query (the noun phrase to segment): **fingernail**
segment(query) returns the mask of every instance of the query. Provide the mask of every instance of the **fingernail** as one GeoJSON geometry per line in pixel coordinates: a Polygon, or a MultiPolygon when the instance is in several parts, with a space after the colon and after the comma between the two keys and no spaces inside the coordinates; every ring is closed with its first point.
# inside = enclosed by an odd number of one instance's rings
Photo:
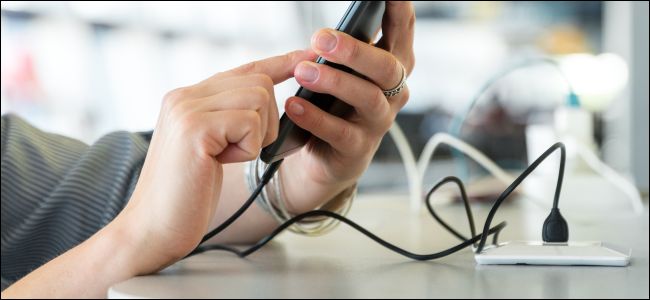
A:
{"type": "Polygon", "coordinates": [[[316,43],[316,47],[320,50],[325,52],[329,52],[333,50],[336,46],[337,42],[337,40],[335,36],[328,32],[322,32],[317,36],[316,43]]]}
{"type": "Polygon", "coordinates": [[[298,115],[302,115],[304,112],[304,107],[301,105],[295,102],[293,102],[289,104],[289,109],[293,114],[298,115]]]}
{"type": "Polygon", "coordinates": [[[312,66],[308,63],[302,63],[298,65],[296,72],[296,77],[299,77],[301,80],[309,82],[314,82],[318,78],[319,72],[316,68],[312,66]]]}

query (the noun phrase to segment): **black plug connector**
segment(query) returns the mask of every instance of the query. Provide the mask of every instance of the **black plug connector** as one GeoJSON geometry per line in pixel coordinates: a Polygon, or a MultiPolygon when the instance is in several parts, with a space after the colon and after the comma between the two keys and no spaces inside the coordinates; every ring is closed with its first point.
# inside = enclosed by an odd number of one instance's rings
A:
{"type": "Polygon", "coordinates": [[[566,221],[561,214],[558,208],[554,207],[549,215],[546,219],[543,225],[542,236],[544,242],[549,243],[564,243],[568,242],[569,235],[568,226],[566,221]]]}

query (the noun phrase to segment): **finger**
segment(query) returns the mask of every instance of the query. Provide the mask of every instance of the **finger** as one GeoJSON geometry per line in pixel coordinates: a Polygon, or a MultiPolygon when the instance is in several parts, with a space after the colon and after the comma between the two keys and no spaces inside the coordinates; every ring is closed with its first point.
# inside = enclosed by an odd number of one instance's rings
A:
{"type": "Polygon", "coordinates": [[[390,52],[397,53],[404,50],[410,50],[412,47],[414,35],[415,13],[412,2],[408,1],[387,1],[387,5],[385,13],[383,17],[382,26],[382,37],[378,45],[390,52]]]}
{"type": "Polygon", "coordinates": [[[380,88],[374,84],[359,77],[343,71],[335,69],[329,66],[312,62],[302,62],[296,67],[295,76],[300,85],[314,92],[329,94],[353,106],[362,119],[373,124],[380,123],[389,112],[389,105],[387,100],[380,88]]]}
{"type": "Polygon", "coordinates": [[[199,129],[199,145],[208,153],[213,156],[221,163],[228,163],[248,161],[256,158],[260,152],[263,134],[261,128],[261,120],[259,114],[253,111],[247,110],[231,110],[227,111],[222,111],[205,113],[201,115],[201,125],[199,129]]]}
{"type": "Polygon", "coordinates": [[[394,120],[397,114],[407,103],[410,96],[410,92],[408,86],[406,85],[400,92],[400,93],[390,98],[389,103],[392,114],[391,120],[394,120]]]}
{"type": "Polygon", "coordinates": [[[260,86],[253,86],[228,90],[212,96],[197,99],[189,101],[185,105],[189,106],[190,110],[203,112],[235,110],[250,110],[255,111],[259,114],[262,121],[262,131],[264,134],[263,147],[276,140],[279,123],[276,102],[266,89],[260,86]]]}
{"type": "MultiPolygon", "coordinates": [[[[258,73],[225,78],[221,80],[216,80],[210,84],[198,85],[193,88],[192,95],[198,98],[210,97],[217,94],[241,88],[262,87],[267,90],[269,96],[267,101],[269,107],[268,114],[269,118],[266,119],[268,126],[268,134],[265,139],[265,144],[274,141],[277,136],[278,126],[278,109],[274,91],[274,85],[272,79],[267,75],[258,73]]],[[[242,97],[234,96],[238,99],[242,99],[242,97]]],[[[217,106],[214,110],[220,109],[217,106]]],[[[223,97],[218,98],[223,99],[223,97]]]]}
{"type": "Polygon", "coordinates": [[[273,90],[274,84],[271,78],[265,74],[257,73],[255,74],[247,74],[228,77],[223,77],[217,80],[205,80],[195,85],[190,87],[191,95],[196,98],[207,97],[228,90],[232,89],[256,86],[261,86],[267,88],[271,93],[273,90]]]}
{"type": "Polygon", "coordinates": [[[315,52],[329,61],[347,66],[368,78],[384,90],[387,90],[395,87],[401,79],[402,73],[402,68],[400,63],[391,53],[384,50],[362,42],[342,32],[330,29],[322,29],[315,34],[312,39],[312,46],[315,52]]]}
{"type": "Polygon", "coordinates": [[[351,123],[345,120],[332,115],[322,110],[304,99],[297,97],[290,97],[285,104],[285,110],[290,119],[298,126],[312,133],[313,135],[327,143],[335,149],[352,153],[357,153],[363,139],[363,135],[358,127],[351,123]]]}
{"type": "Polygon", "coordinates": [[[260,73],[269,76],[274,84],[280,83],[291,77],[293,73],[293,70],[299,62],[307,60],[315,60],[316,56],[311,50],[297,50],[286,54],[252,62],[246,64],[226,72],[216,75],[226,76],[224,77],[260,73]]]}
{"type": "MultiPolygon", "coordinates": [[[[279,125],[277,121],[278,119],[278,109],[276,99],[274,93],[274,86],[270,77],[260,73],[224,78],[220,80],[215,80],[207,85],[205,81],[199,84],[186,88],[186,97],[200,98],[212,98],[217,94],[233,90],[257,87],[262,87],[266,89],[269,96],[269,106],[267,123],[268,125],[268,135],[265,139],[265,144],[272,142],[276,138],[279,125]]],[[[224,107],[214,106],[211,110],[228,109],[228,107],[224,107]]],[[[195,100],[190,106],[197,106],[194,110],[200,110],[202,107],[198,107],[195,100]]],[[[239,96],[234,97],[240,101],[243,101],[243,98],[239,96]]],[[[223,95],[215,98],[224,99],[223,95]]],[[[256,96],[251,100],[258,100],[256,96]]],[[[240,107],[243,109],[247,107],[240,107]]]]}

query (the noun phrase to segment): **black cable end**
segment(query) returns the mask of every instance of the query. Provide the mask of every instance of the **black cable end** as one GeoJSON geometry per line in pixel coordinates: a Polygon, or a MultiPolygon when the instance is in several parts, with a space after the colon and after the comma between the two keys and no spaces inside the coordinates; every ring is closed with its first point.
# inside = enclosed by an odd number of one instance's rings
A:
{"type": "Polygon", "coordinates": [[[284,159],[282,159],[269,164],[267,168],[263,174],[261,179],[261,183],[265,185],[266,184],[270,181],[279,168],[283,160],[284,159]]]}
{"type": "Polygon", "coordinates": [[[568,242],[569,234],[568,225],[566,221],[561,214],[558,208],[553,208],[550,214],[546,219],[543,225],[542,236],[544,242],[551,243],[564,243],[568,242]]]}

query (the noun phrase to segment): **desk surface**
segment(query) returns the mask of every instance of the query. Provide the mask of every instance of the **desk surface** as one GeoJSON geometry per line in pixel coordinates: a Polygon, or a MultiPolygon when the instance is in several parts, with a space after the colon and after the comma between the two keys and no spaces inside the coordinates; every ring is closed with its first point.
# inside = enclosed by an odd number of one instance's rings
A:
{"type": "MultiPolygon", "coordinates": [[[[581,214],[563,211],[569,222],[571,240],[602,241],[633,250],[631,264],[627,267],[487,266],[475,265],[473,254],[468,248],[439,260],[424,262],[411,261],[384,248],[344,225],[321,237],[305,237],[287,233],[246,259],[240,259],[229,253],[219,252],[205,253],[180,262],[155,275],[136,277],[113,286],[109,291],[109,298],[136,297],[191,298],[375,298],[438,298],[443,297],[466,298],[648,298],[648,259],[649,223],[647,208],[643,216],[634,216],[630,211],[617,214],[581,214]]],[[[393,243],[416,253],[428,253],[445,249],[459,242],[433,221],[427,213],[415,214],[409,211],[405,197],[375,196],[361,196],[354,205],[349,216],[373,232],[393,243]]],[[[501,241],[516,240],[541,240],[541,225],[548,212],[520,201],[513,201],[502,206],[494,221],[507,220],[509,224],[501,235],[501,241]]],[[[437,211],[455,227],[468,232],[466,218],[461,205],[443,205],[437,211]]],[[[477,225],[482,223],[490,207],[474,204],[477,225]]]]}

